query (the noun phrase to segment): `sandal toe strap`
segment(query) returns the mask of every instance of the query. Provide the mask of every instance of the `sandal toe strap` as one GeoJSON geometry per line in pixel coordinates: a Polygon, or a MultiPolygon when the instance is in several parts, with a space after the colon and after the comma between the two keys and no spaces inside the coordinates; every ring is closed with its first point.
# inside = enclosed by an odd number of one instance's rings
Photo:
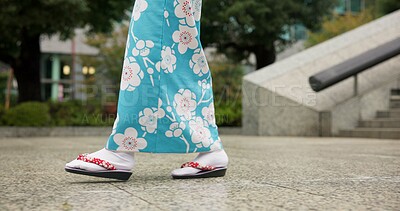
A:
{"type": "Polygon", "coordinates": [[[98,158],[88,157],[88,154],[80,154],[79,156],[78,154],[77,160],[80,160],[86,162],[95,164],[105,168],[105,169],[110,170],[116,170],[115,166],[108,162],[104,160],[98,158]]]}
{"type": "Polygon", "coordinates": [[[206,165],[202,165],[197,162],[187,162],[183,164],[182,164],[181,168],[190,167],[202,170],[204,171],[205,170],[214,170],[215,168],[216,167],[206,165]]]}

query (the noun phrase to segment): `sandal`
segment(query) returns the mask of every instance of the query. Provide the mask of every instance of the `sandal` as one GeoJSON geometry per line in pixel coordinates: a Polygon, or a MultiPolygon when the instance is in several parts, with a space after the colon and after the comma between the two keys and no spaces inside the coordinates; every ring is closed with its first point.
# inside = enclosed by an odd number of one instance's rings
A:
{"type": "Polygon", "coordinates": [[[65,167],[65,171],[72,173],[98,177],[116,179],[125,181],[129,179],[132,174],[132,172],[131,171],[123,170],[118,170],[110,163],[104,160],[97,158],[88,157],[87,154],[82,154],[77,157],[77,160],[80,160],[86,162],[95,164],[105,168],[107,170],[94,171],[90,171],[83,169],[77,168],[65,167]]]}
{"type": "Polygon", "coordinates": [[[183,164],[182,164],[181,168],[190,167],[195,168],[200,170],[199,172],[192,174],[177,175],[173,175],[171,176],[175,179],[186,179],[203,178],[218,177],[222,177],[225,175],[227,168],[228,167],[216,167],[204,165],[204,166],[196,162],[188,162],[183,164]]]}

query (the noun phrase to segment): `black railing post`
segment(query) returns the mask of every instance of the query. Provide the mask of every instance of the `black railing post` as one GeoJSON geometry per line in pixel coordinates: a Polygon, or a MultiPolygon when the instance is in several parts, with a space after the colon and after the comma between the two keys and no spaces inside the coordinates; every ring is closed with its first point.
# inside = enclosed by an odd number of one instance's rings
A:
{"type": "Polygon", "coordinates": [[[358,74],[355,74],[354,77],[354,96],[356,97],[358,94],[358,74]]]}

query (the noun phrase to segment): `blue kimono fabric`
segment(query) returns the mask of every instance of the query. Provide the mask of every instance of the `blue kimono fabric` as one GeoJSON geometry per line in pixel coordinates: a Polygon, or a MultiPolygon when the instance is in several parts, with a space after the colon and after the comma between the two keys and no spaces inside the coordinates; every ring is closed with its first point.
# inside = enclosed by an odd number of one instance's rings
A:
{"type": "Polygon", "coordinates": [[[105,147],[110,150],[159,153],[185,153],[204,152],[222,149],[222,144],[220,140],[215,119],[213,98],[211,73],[200,40],[200,23],[202,0],[136,0],[132,14],[123,65],[118,104],[118,111],[112,132],[105,147]]]}

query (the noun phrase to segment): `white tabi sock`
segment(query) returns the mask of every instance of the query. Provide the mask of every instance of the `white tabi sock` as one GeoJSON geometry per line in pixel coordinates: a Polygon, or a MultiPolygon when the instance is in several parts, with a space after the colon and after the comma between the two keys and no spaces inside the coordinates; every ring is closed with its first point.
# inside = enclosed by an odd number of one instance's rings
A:
{"type": "MultiPolygon", "coordinates": [[[[104,160],[114,165],[117,170],[126,170],[130,171],[133,169],[134,165],[134,153],[132,152],[121,152],[111,151],[104,148],[88,155],[87,154],[88,157],[97,158],[104,160]]],[[[72,161],[66,164],[66,167],[83,169],[89,171],[96,171],[107,170],[103,167],[92,163],[90,163],[75,159],[75,160],[72,161]]]]}
{"type": "MultiPolygon", "coordinates": [[[[199,154],[193,161],[193,162],[197,162],[201,165],[206,165],[216,167],[227,167],[228,163],[228,157],[225,151],[222,148],[222,150],[200,153],[199,154]]],[[[189,175],[194,174],[202,170],[190,167],[184,167],[186,168],[182,168],[173,170],[171,174],[176,176],[181,175],[189,175]]]]}

